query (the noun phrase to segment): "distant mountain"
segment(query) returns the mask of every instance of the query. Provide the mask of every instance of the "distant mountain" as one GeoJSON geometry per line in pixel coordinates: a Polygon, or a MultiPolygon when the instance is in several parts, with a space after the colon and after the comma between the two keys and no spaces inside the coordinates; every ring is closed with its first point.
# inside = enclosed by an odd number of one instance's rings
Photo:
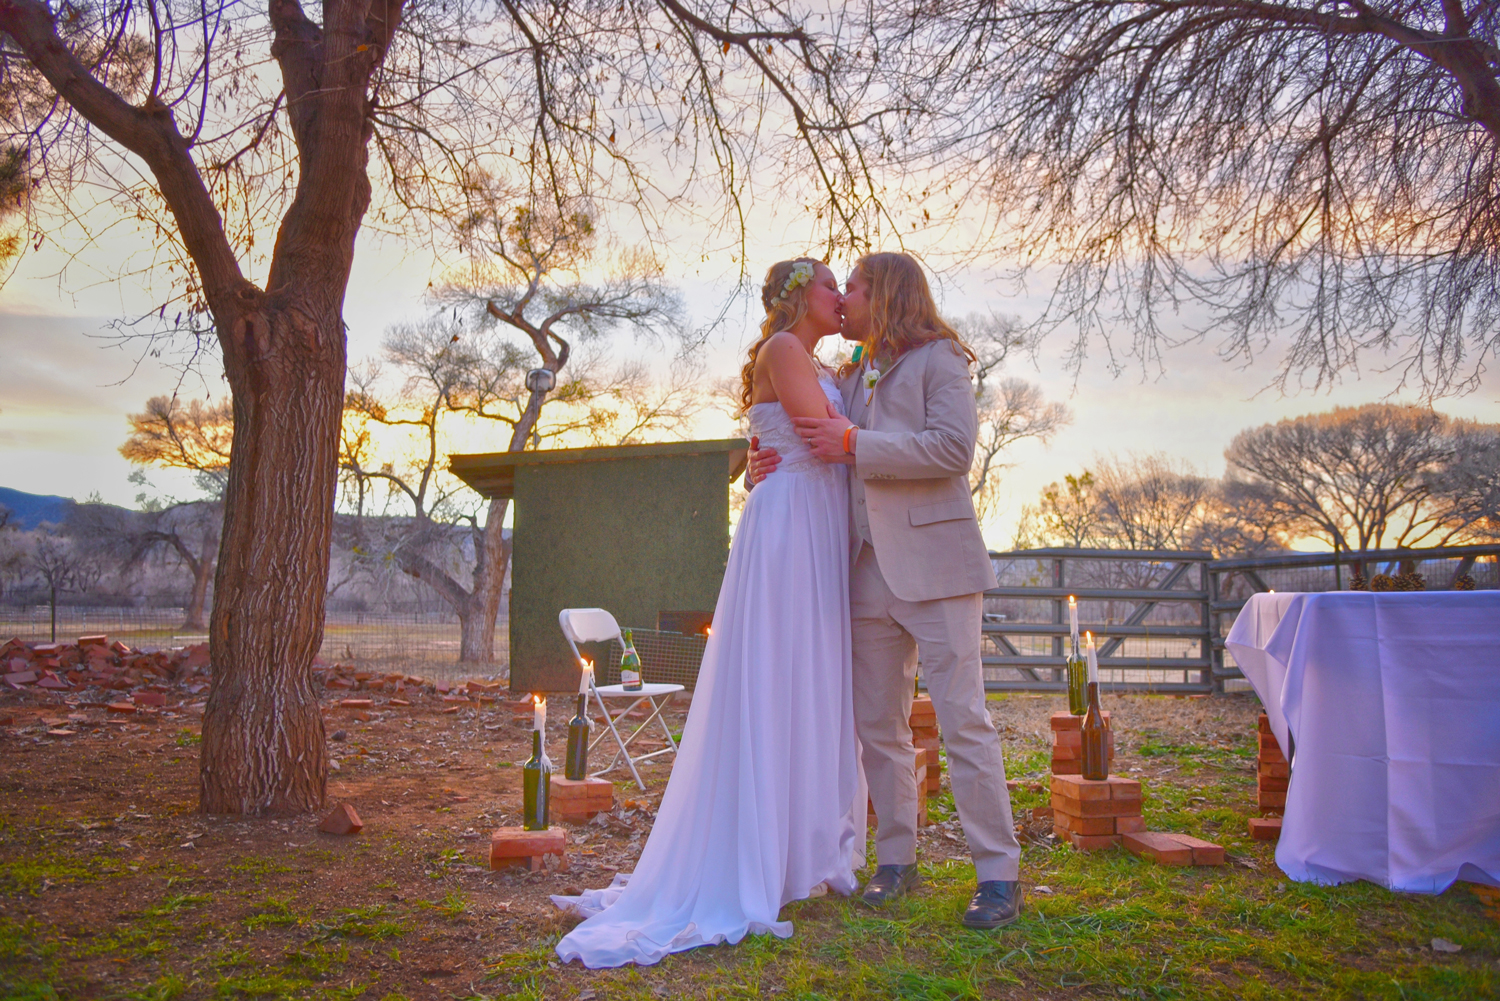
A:
{"type": "Polygon", "coordinates": [[[59,496],[38,495],[0,486],[0,508],[11,512],[8,525],[24,530],[33,529],[43,523],[61,524],[76,503],[73,499],[59,496]]]}

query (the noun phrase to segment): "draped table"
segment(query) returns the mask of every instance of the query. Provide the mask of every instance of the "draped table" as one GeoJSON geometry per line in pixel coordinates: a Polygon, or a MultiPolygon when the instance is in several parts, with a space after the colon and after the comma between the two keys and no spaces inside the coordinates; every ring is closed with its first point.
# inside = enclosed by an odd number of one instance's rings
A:
{"type": "Polygon", "coordinates": [[[1241,611],[1224,643],[1266,708],[1273,732],[1292,768],[1276,862],[1294,880],[1328,884],[1364,879],[1401,891],[1440,893],[1458,879],[1500,886],[1500,591],[1463,592],[1352,592],[1255,594],[1241,611]]]}

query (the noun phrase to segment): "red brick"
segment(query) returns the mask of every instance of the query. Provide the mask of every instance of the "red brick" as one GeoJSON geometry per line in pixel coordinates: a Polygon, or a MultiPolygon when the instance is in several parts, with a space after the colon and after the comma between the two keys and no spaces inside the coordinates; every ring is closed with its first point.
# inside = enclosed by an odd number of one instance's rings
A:
{"type": "Polygon", "coordinates": [[[1281,810],[1285,808],[1286,792],[1259,791],[1257,795],[1258,808],[1262,810],[1273,809],[1281,810]]]}
{"type": "Polygon", "coordinates": [[[1061,747],[1082,747],[1082,731],[1076,730],[1059,730],[1053,732],[1053,745],[1054,750],[1061,747]]]}
{"type": "Polygon", "coordinates": [[[501,827],[492,832],[490,862],[492,870],[514,865],[526,865],[534,871],[541,869],[545,855],[556,855],[559,860],[559,869],[567,869],[566,848],[566,832],[562,828],[550,827],[545,831],[528,831],[520,827],[501,827]]]}
{"type": "Polygon", "coordinates": [[[1059,793],[1054,793],[1051,801],[1054,809],[1077,817],[1109,817],[1139,815],[1141,811],[1141,800],[1120,800],[1112,799],[1080,801],[1059,793]]]}
{"type": "Polygon", "coordinates": [[[1277,762],[1260,762],[1258,769],[1259,775],[1264,778],[1285,779],[1289,777],[1289,767],[1285,761],[1277,762]]]}
{"type": "MultiPolygon", "coordinates": [[[[1054,712],[1050,719],[1051,730],[1056,731],[1080,730],[1085,716],[1075,716],[1066,712],[1054,712]]],[[[1110,711],[1101,711],[1106,726],[1110,724],[1111,716],[1110,711]]]]}
{"type": "Polygon", "coordinates": [[[1250,818],[1248,824],[1248,832],[1250,837],[1255,840],[1272,841],[1278,840],[1281,832],[1282,824],[1282,817],[1271,817],[1269,818],[1250,818]]]}
{"type": "Polygon", "coordinates": [[[166,703],[166,699],[163,693],[147,691],[137,691],[131,697],[133,702],[138,706],[145,706],[164,707],[166,703]]]}
{"type": "Polygon", "coordinates": [[[935,708],[929,696],[918,696],[913,699],[911,711],[909,715],[909,723],[912,727],[923,726],[936,726],[936,715],[935,708]]]}
{"type": "Polygon", "coordinates": [[[1275,778],[1262,776],[1257,779],[1257,787],[1258,791],[1274,792],[1286,792],[1289,787],[1289,778],[1275,778]]]}
{"type": "Polygon", "coordinates": [[[1088,835],[1111,835],[1116,833],[1114,817],[1080,817],[1062,812],[1054,812],[1054,825],[1062,827],[1070,832],[1088,835]]]}
{"type": "Polygon", "coordinates": [[[446,703],[455,703],[467,705],[471,703],[471,699],[466,695],[447,695],[443,697],[442,701],[446,703]]]}
{"type": "Polygon", "coordinates": [[[108,643],[107,635],[101,634],[80,637],[77,644],[80,648],[90,646],[96,646],[105,647],[108,643]]]}
{"type": "Polygon", "coordinates": [[[1071,799],[1080,800],[1110,799],[1110,789],[1108,780],[1099,781],[1082,779],[1081,777],[1067,776],[1054,776],[1051,783],[1051,788],[1053,792],[1071,799]]]}
{"type": "Polygon", "coordinates": [[[339,706],[348,709],[368,709],[373,708],[373,700],[369,699],[349,698],[340,701],[339,706]]]}
{"type": "Polygon", "coordinates": [[[1122,843],[1131,853],[1150,858],[1160,864],[1187,866],[1193,864],[1193,850],[1190,846],[1183,844],[1170,834],[1155,832],[1133,832],[1122,835],[1122,843]]]}
{"type": "Polygon", "coordinates": [[[1052,761],[1056,763],[1081,761],[1081,746],[1077,745],[1067,746],[1053,746],[1052,751],[1052,761]]]}
{"type": "Polygon", "coordinates": [[[401,707],[408,707],[412,704],[409,701],[397,698],[393,698],[387,701],[389,705],[401,707]]]}
{"type": "Polygon", "coordinates": [[[1225,865],[1225,849],[1218,845],[1186,834],[1175,832],[1170,832],[1170,836],[1191,850],[1194,865],[1225,865]]]}
{"type": "Polygon", "coordinates": [[[319,831],[336,835],[350,835],[359,833],[363,826],[361,819],[353,806],[347,803],[340,803],[319,825],[319,831]]]}
{"type": "Polygon", "coordinates": [[[941,746],[941,742],[939,736],[933,736],[915,737],[913,741],[914,747],[919,749],[937,751],[941,746]]]}
{"type": "Polygon", "coordinates": [[[614,794],[613,784],[606,780],[591,778],[576,781],[555,775],[551,779],[551,797],[549,809],[554,817],[569,822],[584,822],[603,812],[607,812],[613,808],[614,794]]]}
{"type": "Polygon", "coordinates": [[[455,714],[459,712],[462,707],[458,706],[451,706],[441,710],[442,714],[455,714]]]}
{"type": "Polygon", "coordinates": [[[35,671],[16,671],[8,674],[4,676],[4,681],[13,687],[19,687],[23,685],[35,683],[39,676],[35,671]]]}
{"type": "Polygon", "coordinates": [[[1081,761],[1053,758],[1051,772],[1053,776],[1081,776],[1081,761]]]}
{"type": "Polygon", "coordinates": [[[1258,734],[1258,750],[1262,753],[1271,752],[1279,756],[1282,752],[1279,743],[1274,734],[1267,732],[1262,732],[1258,734]]]}
{"type": "Polygon", "coordinates": [[[1121,843],[1120,835],[1086,835],[1075,833],[1067,833],[1066,838],[1075,850],[1082,851],[1092,851],[1116,847],[1121,843]]]}
{"type": "Polygon", "coordinates": [[[125,702],[108,703],[105,708],[110,712],[117,713],[132,713],[136,712],[136,707],[133,703],[125,702]]]}

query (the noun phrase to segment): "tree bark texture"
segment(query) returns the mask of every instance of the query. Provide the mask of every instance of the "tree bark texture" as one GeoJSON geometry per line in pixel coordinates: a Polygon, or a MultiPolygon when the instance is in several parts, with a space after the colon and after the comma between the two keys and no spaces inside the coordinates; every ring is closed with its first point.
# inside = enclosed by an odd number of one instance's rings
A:
{"type": "Polygon", "coordinates": [[[403,0],[325,0],[320,24],[307,18],[297,0],[271,0],[272,55],[281,69],[287,118],[298,153],[296,190],[280,225],[265,292],[246,279],[225,233],[221,215],[169,106],[152,95],[135,107],[92,72],[59,35],[54,12],[41,0],[0,0],[0,28],[75,112],[147,166],[175,220],[182,245],[191,257],[215,324],[234,400],[234,433],[210,629],[212,686],[205,714],[200,766],[200,809],[212,813],[287,814],[317,808],[324,802],[327,768],[323,726],[309,671],[322,639],[346,358],[342,308],[358,229],[369,202],[370,82],[400,23],[403,0]]]}

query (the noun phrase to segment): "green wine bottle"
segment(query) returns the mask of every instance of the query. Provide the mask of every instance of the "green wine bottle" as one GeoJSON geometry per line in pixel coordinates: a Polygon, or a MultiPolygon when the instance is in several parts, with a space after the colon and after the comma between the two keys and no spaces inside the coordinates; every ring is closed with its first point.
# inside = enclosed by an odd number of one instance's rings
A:
{"type": "Polygon", "coordinates": [[[640,661],[633,644],[632,630],[627,628],[623,632],[624,646],[620,668],[620,679],[623,690],[630,691],[641,691],[643,686],[640,661]]]}
{"type": "Polygon", "coordinates": [[[569,721],[565,767],[565,778],[574,781],[580,781],[586,778],[590,728],[586,713],[587,694],[581,692],[577,698],[576,715],[569,721]]]}
{"type": "Polygon", "coordinates": [[[534,831],[547,830],[549,825],[551,763],[546,754],[543,740],[545,725],[545,703],[538,698],[536,722],[534,727],[532,756],[523,767],[523,825],[526,830],[534,831]]]}
{"type": "Polygon", "coordinates": [[[1081,725],[1081,774],[1085,780],[1102,781],[1108,778],[1108,733],[1099,704],[1097,658],[1091,641],[1089,647],[1087,698],[1087,713],[1081,725]]]}
{"type": "Polygon", "coordinates": [[[1083,716],[1087,711],[1086,693],[1086,663],[1080,650],[1079,641],[1078,616],[1076,597],[1069,596],[1071,652],[1066,664],[1066,678],[1070,713],[1075,716],[1083,716]]]}

